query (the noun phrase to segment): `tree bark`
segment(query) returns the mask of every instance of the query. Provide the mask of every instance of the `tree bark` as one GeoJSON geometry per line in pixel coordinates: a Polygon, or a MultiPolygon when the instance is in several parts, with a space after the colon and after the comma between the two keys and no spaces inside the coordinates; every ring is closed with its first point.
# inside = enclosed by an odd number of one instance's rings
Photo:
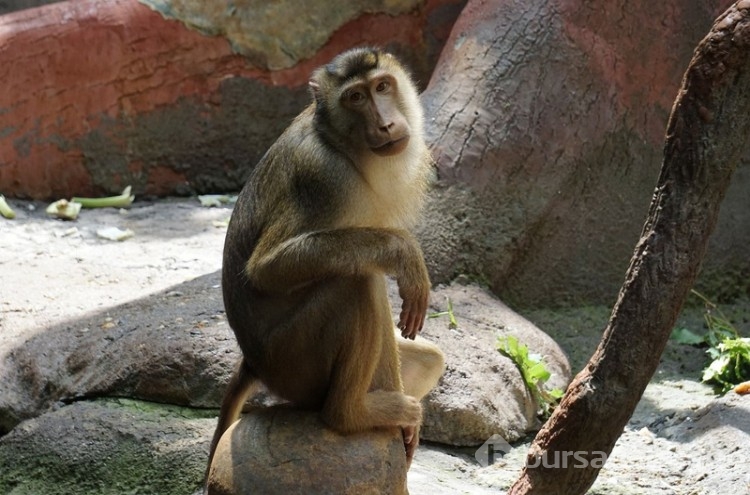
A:
{"type": "Polygon", "coordinates": [[[681,307],[694,282],[711,233],[716,223],[719,208],[750,133],[750,0],[740,0],[719,17],[708,34],[699,44],[686,72],[669,120],[661,171],[645,224],[602,341],[587,365],[574,379],[560,405],[536,437],[527,455],[527,464],[508,494],[584,494],[594,482],[601,467],[600,461],[608,456],[630,417],[655,370],[681,307]]]}

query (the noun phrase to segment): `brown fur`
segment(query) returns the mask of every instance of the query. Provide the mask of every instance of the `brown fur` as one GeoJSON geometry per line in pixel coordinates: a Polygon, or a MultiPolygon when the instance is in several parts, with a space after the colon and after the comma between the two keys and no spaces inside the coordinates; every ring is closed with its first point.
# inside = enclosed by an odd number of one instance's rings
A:
{"type": "Polygon", "coordinates": [[[436,383],[443,371],[443,356],[437,347],[422,339],[414,340],[424,321],[430,285],[419,245],[406,229],[416,222],[431,174],[431,162],[422,134],[422,112],[414,85],[393,56],[375,50],[357,49],[344,53],[314,73],[311,84],[315,101],[296,118],[256,167],[238,199],[226,236],[223,271],[223,290],[228,321],[234,331],[244,357],[230,381],[211,448],[211,458],[222,433],[235,421],[245,400],[260,380],[274,393],[300,407],[319,410],[325,423],[339,432],[348,433],[389,426],[402,426],[409,460],[416,449],[421,412],[419,401],[436,383]],[[399,325],[404,339],[395,335],[384,275],[395,277],[403,302],[399,325]]]}

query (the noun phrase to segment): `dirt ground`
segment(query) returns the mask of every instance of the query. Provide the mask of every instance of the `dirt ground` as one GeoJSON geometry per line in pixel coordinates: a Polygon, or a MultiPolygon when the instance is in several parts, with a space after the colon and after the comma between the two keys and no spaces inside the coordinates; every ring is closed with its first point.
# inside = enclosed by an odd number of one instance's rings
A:
{"type": "MultiPolygon", "coordinates": [[[[48,219],[42,202],[10,201],[18,216],[13,220],[0,219],[0,356],[28,338],[54,324],[163,291],[181,283],[220,269],[225,223],[231,212],[230,207],[206,208],[195,198],[138,201],[129,209],[83,210],[76,222],[48,219]],[[97,231],[107,226],[133,230],[134,236],[121,242],[98,238],[97,231]]],[[[747,463],[750,459],[750,396],[718,399],[698,379],[705,362],[704,350],[670,343],[660,368],[590,493],[603,494],[681,494],[750,493],[747,463]]],[[[411,494],[494,493],[509,486],[517,476],[523,462],[528,439],[490,467],[483,467],[474,459],[474,449],[451,449],[436,445],[423,445],[410,474],[409,483],[411,494]]],[[[574,371],[580,369],[596,346],[610,310],[601,306],[560,310],[529,311],[523,315],[552,335],[569,354],[574,371]]],[[[741,302],[724,309],[745,334],[750,334],[750,304],[741,302]]],[[[686,311],[679,324],[701,331],[701,309],[686,311]]]]}

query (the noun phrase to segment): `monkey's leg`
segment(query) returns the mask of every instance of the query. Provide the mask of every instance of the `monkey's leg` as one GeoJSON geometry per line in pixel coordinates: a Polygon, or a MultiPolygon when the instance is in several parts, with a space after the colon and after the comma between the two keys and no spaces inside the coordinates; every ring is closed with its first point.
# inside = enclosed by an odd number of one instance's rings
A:
{"type": "MultiPolygon", "coordinates": [[[[397,341],[401,364],[401,375],[405,393],[421,400],[437,384],[445,369],[443,353],[437,346],[421,337],[411,340],[396,337],[397,341]]],[[[407,465],[410,466],[419,442],[419,424],[414,427],[407,427],[403,429],[406,454],[407,458],[407,465]]],[[[398,328],[393,330],[400,335],[398,328]]]]}
{"type": "Polygon", "coordinates": [[[417,425],[421,418],[421,407],[417,399],[406,395],[402,392],[398,368],[398,354],[383,276],[368,276],[349,279],[349,284],[356,283],[347,293],[347,308],[341,310],[330,327],[326,329],[328,336],[337,339],[335,360],[332,366],[328,391],[321,414],[324,421],[336,430],[346,433],[366,430],[378,427],[399,426],[403,427],[417,425]]]}
{"type": "Polygon", "coordinates": [[[230,379],[222,402],[217,426],[211,443],[207,469],[204,477],[207,481],[211,465],[217,445],[223,434],[239,417],[245,402],[257,389],[260,382],[256,378],[248,367],[243,358],[236,367],[230,379]]]}

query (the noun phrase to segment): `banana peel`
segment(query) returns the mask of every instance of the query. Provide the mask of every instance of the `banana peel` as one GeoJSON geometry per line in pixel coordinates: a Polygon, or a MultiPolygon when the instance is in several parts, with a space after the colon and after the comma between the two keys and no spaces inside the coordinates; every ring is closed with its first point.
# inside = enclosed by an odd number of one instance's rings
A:
{"type": "Polygon", "coordinates": [[[209,194],[205,195],[199,195],[198,198],[202,206],[207,207],[219,207],[226,204],[233,203],[237,201],[237,196],[226,195],[222,194],[209,194]]]}
{"type": "Polygon", "coordinates": [[[69,201],[65,199],[61,199],[48,205],[45,211],[49,215],[53,217],[65,220],[75,220],[77,217],[81,209],[81,204],[69,201]]]}
{"type": "Polygon", "coordinates": [[[0,215],[7,219],[14,219],[16,215],[12,208],[8,204],[4,196],[0,193],[0,215]]]}
{"type": "Polygon", "coordinates": [[[117,207],[122,208],[129,207],[135,199],[131,192],[131,186],[127,186],[120,195],[100,198],[73,197],[71,200],[61,199],[50,204],[46,209],[47,214],[56,218],[67,220],[75,220],[80,212],[81,208],[96,208],[117,207]]]}
{"type": "Polygon", "coordinates": [[[127,186],[120,195],[101,198],[95,198],[75,197],[71,198],[70,202],[79,204],[84,208],[96,208],[115,207],[122,208],[129,207],[135,199],[131,192],[131,186],[127,186]]]}

